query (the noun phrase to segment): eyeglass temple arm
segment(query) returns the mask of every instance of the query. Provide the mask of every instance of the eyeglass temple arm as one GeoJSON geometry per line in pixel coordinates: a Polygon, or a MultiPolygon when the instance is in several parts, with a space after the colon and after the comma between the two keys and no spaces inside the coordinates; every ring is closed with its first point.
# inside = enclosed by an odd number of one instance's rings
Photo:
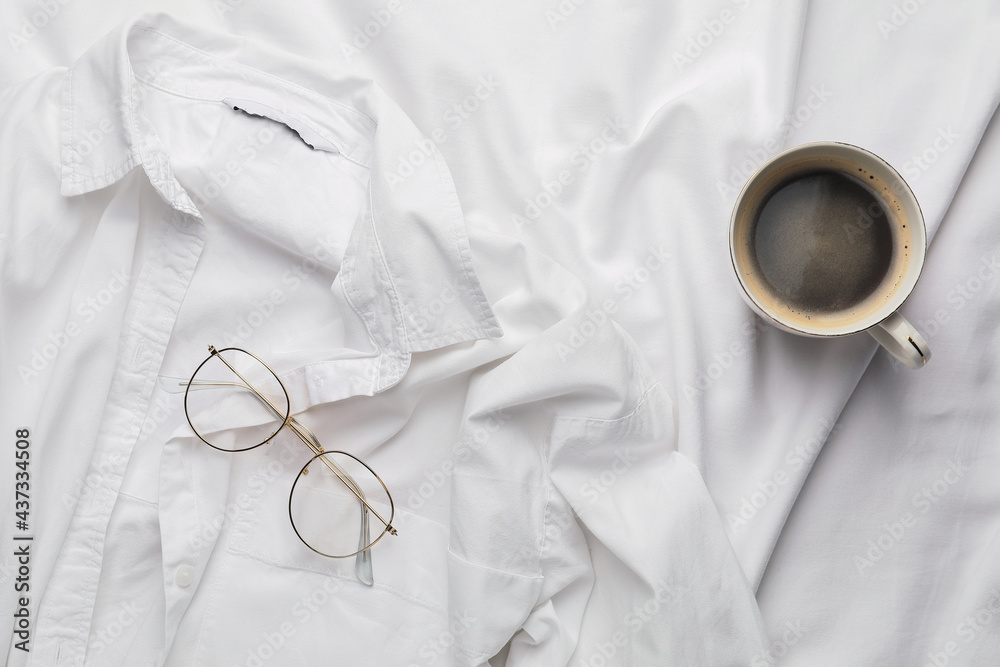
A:
{"type": "MultiPolygon", "coordinates": [[[[390,525],[365,500],[363,492],[348,473],[331,461],[323,459],[324,464],[342,480],[363,503],[367,509],[371,510],[383,523],[389,527],[391,534],[396,535],[396,530],[390,525]]],[[[317,454],[324,453],[325,450],[311,430],[293,417],[289,417],[288,424],[291,430],[317,454]],[[304,429],[307,433],[307,437],[295,430],[304,429]]],[[[245,382],[235,382],[183,381],[179,385],[204,387],[211,386],[232,386],[244,388],[254,393],[278,416],[282,416],[275,406],[258,392],[253,386],[245,382]]],[[[225,359],[218,355],[217,356],[225,363],[225,359]]],[[[239,374],[233,369],[233,373],[239,374]]]]}
{"type": "MultiPolygon", "coordinates": [[[[209,352],[221,361],[243,382],[245,387],[255,394],[264,403],[268,406],[277,417],[282,417],[289,426],[290,430],[317,455],[326,452],[317,440],[311,442],[301,431],[303,425],[292,417],[284,417],[281,411],[267,398],[263,395],[236,370],[216,349],[213,345],[209,345],[209,352]]],[[[323,456],[320,460],[356,495],[363,505],[377,517],[386,527],[390,534],[397,535],[396,529],[369,504],[354,481],[347,472],[342,470],[337,464],[323,456]]]]}
{"type": "Polygon", "coordinates": [[[252,390],[252,389],[242,382],[207,381],[203,381],[182,380],[178,384],[183,387],[197,387],[195,388],[213,386],[231,386],[244,388],[252,390]]]}
{"type": "MultiPolygon", "coordinates": [[[[396,529],[377,512],[366,500],[363,492],[349,473],[332,460],[322,456],[320,459],[326,467],[339,477],[344,484],[348,486],[369,511],[373,513],[387,528],[391,535],[397,535],[396,529]]],[[[314,434],[304,425],[293,417],[290,417],[288,421],[289,428],[308,446],[317,454],[326,453],[324,449],[314,434]],[[299,430],[307,431],[312,440],[304,433],[299,430]]]]}
{"type": "MultiPolygon", "coordinates": [[[[356,574],[363,583],[370,586],[374,583],[372,568],[372,559],[370,555],[370,549],[363,548],[370,543],[370,530],[368,509],[362,504],[362,524],[359,534],[359,552],[356,557],[356,574]]],[[[300,422],[293,417],[289,422],[289,428],[297,427],[301,429],[311,442],[310,446],[314,448],[323,449],[318,439],[308,426],[300,422]]],[[[363,491],[346,471],[342,471],[346,476],[345,484],[349,485],[354,493],[360,497],[364,497],[363,491]]],[[[396,530],[392,529],[394,535],[396,530]]]]}

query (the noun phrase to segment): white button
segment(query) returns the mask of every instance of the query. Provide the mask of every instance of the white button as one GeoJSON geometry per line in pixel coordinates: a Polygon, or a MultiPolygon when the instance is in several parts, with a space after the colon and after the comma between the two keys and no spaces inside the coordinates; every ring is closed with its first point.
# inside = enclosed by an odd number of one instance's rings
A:
{"type": "Polygon", "coordinates": [[[175,574],[175,583],[181,587],[187,587],[193,582],[194,576],[194,567],[185,564],[178,567],[175,574]]]}

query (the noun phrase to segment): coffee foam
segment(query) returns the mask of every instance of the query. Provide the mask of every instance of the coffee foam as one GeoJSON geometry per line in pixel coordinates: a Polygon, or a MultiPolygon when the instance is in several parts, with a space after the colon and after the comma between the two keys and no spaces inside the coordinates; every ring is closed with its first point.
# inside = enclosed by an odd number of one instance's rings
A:
{"type": "MultiPolygon", "coordinates": [[[[913,221],[899,194],[908,193],[908,188],[891,169],[874,169],[862,162],[829,155],[820,155],[788,160],[769,169],[765,168],[752,181],[742,195],[734,219],[733,250],[736,267],[745,288],[759,308],[789,328],[807,332],[849,331],[883,313],[904,284],[915,249],[913,221]],[[771,289],[761,274],[754,257],[753,247],[756,221],[763,207],[773,193],[786,184],[811,173],[824,170],[838,172],[860,184],[879,200],[888,220],[893,242],[893,252],[889,267],[881,283],[868,297],[843,310],[832,312],[811,311],[790,305],[771,289]],[[893,180],[887,180],[885,171],[891,173],[893,180]]],[[[845,244],[849,238],[845,228],[845,244]]],[[[856,224],[853,219],[844,225],[856,224]]]]}

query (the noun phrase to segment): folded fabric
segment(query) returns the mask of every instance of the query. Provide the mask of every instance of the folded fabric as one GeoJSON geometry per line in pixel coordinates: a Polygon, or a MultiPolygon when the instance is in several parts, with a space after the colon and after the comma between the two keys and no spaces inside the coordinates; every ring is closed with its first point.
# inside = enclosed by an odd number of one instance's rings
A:
{"type": "MultiPolygon", "coordinates": [[[[21,597],[2,596],[0,612],[27,622],[2,630],[8,664],[259,664],[482,665],[505,650],[507,665],[731,664],[770,659],[756,602],[699,471],[677,448],[675,405],[633,340],[569,271],[518,238],[467,224],[441,153],[373,81],[332,72],[247,40],[196,29],[154,14],[127,23],[96,44],[74,66],[35,77],[5,92],[0,110],[0,200],[7,202],[1,262],[4,348],[0,416],[4,432],[23,434],[30,505],[22,521],[5,511],[0,538],[26,543],[30,580],[21,597]],[[297,540],[288,521],[287,490],[311,452],[287,433],[244,453],[217,452],[195,437],[179,387],[205,357],[208,345],[244,348],[267,360],[285,386],[293,413],[327,447],[355,454],[378,472],[393,496],[397,536],[386,536],[371,548],[373,585],[358,579],[353,561],[322,557],[297,540]]],[[[212,433],[251,425],[254,417],[219,402],[205,422],[212,433]]]]}

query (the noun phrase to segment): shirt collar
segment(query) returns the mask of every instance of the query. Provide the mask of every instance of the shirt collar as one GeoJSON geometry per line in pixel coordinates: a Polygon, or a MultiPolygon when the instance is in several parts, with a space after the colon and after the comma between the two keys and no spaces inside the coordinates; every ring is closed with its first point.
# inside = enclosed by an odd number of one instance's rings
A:
{"type": "Polygon", "coordinates": [[[138,78],[175,93],[224,103],[285,123],[317,149],[336,152],[370,169],[369,201],[356,222],[339,274],[346,296],[377,344],[407,361],[410,353],[480,338],[503,335],[474,271],[465,223],[451,176],[439,151],[375,82],[350,76],[334,76],[306,60],[233,35],[205,32],[179,23],[162,13],[141,16],[113,31],[84,54],[70,69],[63,92],[61,164],[61,193],[69,197],[112,185],[140,165],[154,187],[168,205],[200,218],[197,208],[171,171],[169,156],[143,112],[138,78]]]}

